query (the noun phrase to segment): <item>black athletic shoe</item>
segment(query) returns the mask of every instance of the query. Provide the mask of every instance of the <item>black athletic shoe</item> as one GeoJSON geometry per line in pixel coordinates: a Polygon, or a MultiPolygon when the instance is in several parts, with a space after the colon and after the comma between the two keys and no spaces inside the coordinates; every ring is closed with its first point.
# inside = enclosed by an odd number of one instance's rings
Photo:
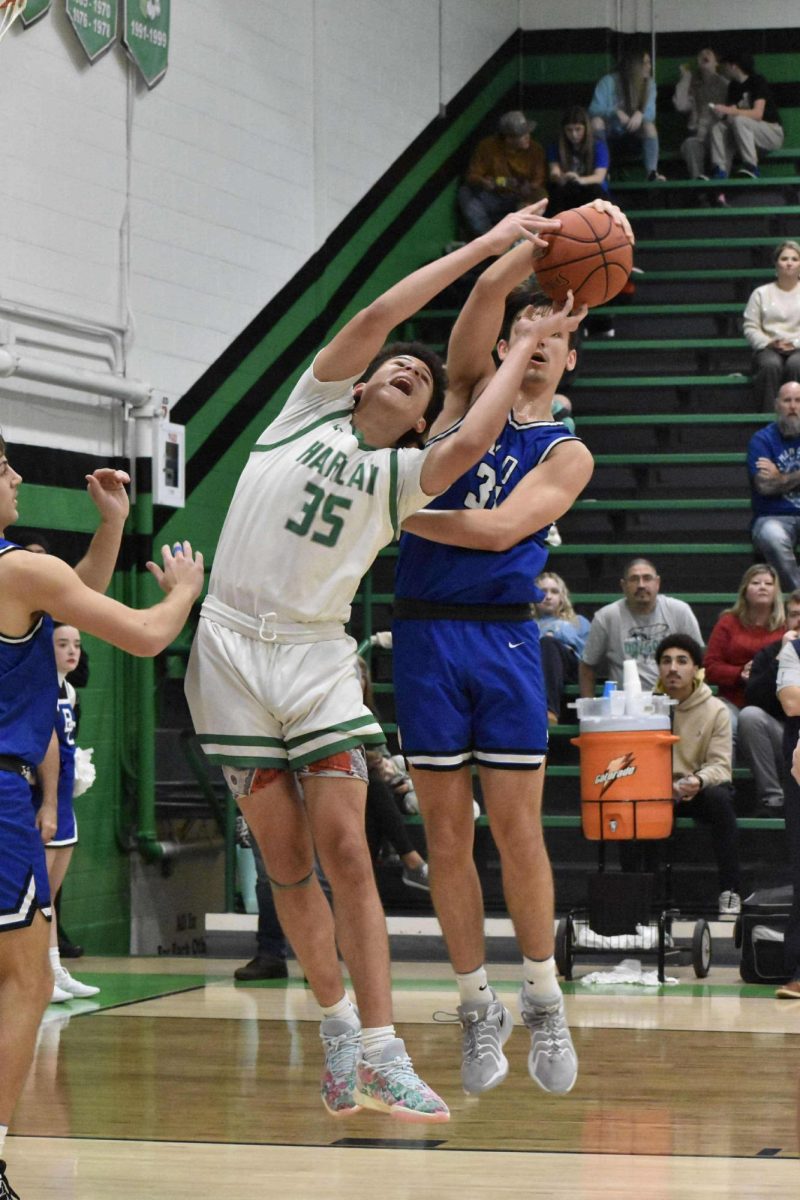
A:
{"type": "Polygon", "coordinates": [[[59,936],[59,953],[61,958],[75,959],[83,956],[84,950],[82,946],[73,943],[66,937],[59,936]]]}
{"type": "Polygon", "coordinates": [[[18,1193],[12,1188],[6,1176],[6,1164],[4,1160],[0,1160],[0,1200],[20,1200],[18,1193]]]}
{"type": "Polygon", "coordinates": [[[234,978],[239,981],[253,981],[275,979],[286,979],[288,975],[288,968],[285,960],[270,956],[257,954],[250,962],[234,971],[234,978]]]}

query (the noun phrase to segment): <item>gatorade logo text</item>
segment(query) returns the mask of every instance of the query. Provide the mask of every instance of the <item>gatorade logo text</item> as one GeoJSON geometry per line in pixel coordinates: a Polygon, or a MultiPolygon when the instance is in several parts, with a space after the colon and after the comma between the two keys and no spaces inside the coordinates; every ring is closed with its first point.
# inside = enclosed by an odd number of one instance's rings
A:
{"type": "Polygon", "coordinates": [[[636,773],[635,756],[631,751],[610,761],[603,772],[595,776],[594,783],[603,785],[600,795],[602,797],[615,780],[631,776],[636,773]]]}

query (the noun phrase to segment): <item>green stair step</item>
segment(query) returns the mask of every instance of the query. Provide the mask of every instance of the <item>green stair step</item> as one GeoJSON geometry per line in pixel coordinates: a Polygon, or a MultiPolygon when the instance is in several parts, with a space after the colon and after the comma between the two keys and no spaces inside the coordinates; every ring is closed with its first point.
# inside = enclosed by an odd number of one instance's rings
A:
{"type": "Polygon", "coordinates": [[[613,387],[617,388],[636,389],[663,387],[726,387],[750,385],[750,376],[739,373],[727,375],[686,375],[632,376],[585,377],[572,381],[569,388],[583,390],[613,387]]]}
{"type": "Polygon", "coordinates": [[[695,250],[702,253],[718,243],[721,248],[748,248],[762,246],[774,247],[779,239],[774,236],[757,236],[759,237],[713,238],[677,238],[659,239],[637,238],[636,247],[637,251],[653,249],[686,249],[695,250]]]}
{"type": "MultiPolygon", "coordinates": [[[[738,828],[744,830],[771,830],[780,831],[785,830],[785,820],[781,818],[756,818],[738,817],[737,822],[738,828]]],[[[544,814],[542,818],[542,826],[547,829],[563,828],[576,829],[581,828],[581,816],[577,814],[544,814]]],[[[674,822],[676,829],[696,829],[696,823],[689,817],[677,817],[674,822]]],[[[423,825],[420,814],[408,814],[404,819],[407,825],[423,825]]],[[[489,827],[488,819],[484,813],[475,821],[475,825],[481,828],[489,827]]],[[[549,767],[547,772],[550,776],[555,773],[556,768],[549,767]]],[[[606,841],[606,845],[612,844],[606,841]]]]}
{"type": "Polygon", "coordinates": [[[753,554],[752,542],[691,543],[683,541],[676,543],[662,543],[645,541],[630,544],[618,543],[567,543],[551,549],[550,554],[558,557],[563,556],[607,554],[620,555],[629,559],[637,554],[662,555],[679,554],[694,555],[701,554],[709,556],[735,554],[753,554]]]}
{"type": "Polygon", "coordinates": [[[737,424],[767,424],[774,421],[774,415],[766,413],[632,413],[630,414],[595,415],[579,415],[578,419],[581,429],[585,426],[660,426],[671,427],[677,425],[696,425],[711,424],[715,426],[737,424]]]}
{"type": "Polygon", "coordinates": [[[654,499],[604,500],[582,499],[574,503],[571,511],[578,510],[593,512],[638,511],[659,510],[668,505],[669,510],[706,510],[714,512],[724,509],[751,509],[751,500],[746,497],[720,499],[716,498],[702,499],[654,499]]]}
{"type": "Polygon", "coordinates": [[[581,354],[597,352],[651,350],[677,350],[748,349],[746,341],[743,337],[735,338],[680,339],[666,338],[632,339],[596,338],[589,336],[581,342],[580,350],[581,354]]]}
{"type": "MultiPolygon", "coordinates": [[[[626,210],[626,215],[634,225],[637,220],[656,219],[678,220],[696,222],[698,218],[727,220],[734,218],[763,216],[767,217],[800,215],[800,205],[782,205],[778,208],[771,206],[745,207],[717,207],[706,210],[694,208],[681,209],[677,208],[632,210],[626,210]]],[[[733,180],[717,181],[725,187],[733,180]]],[[[776,242],[780,234],[771,240],[776,242]]]]}
{"type": "MultiPolygon", "coordinates": [[[[647,304],[629,304],[600,306],[593,309],[593,313],[637,315],[696,315],[743,314],[743,305],[739,302],[729,302],[719,303],[715,302],[662,304],[655,301],[647,304]]],[[[772,238],[773,245],[777,240],[772,238]]]]}
{"type": "Polygon", "coordinates": [[[734,175],[725,179],[716,179],[707,181],[691,179],[682,179],[670,180],[665,184],[654,184],[645,180],[624,181],[614,182],[613,189],[615,193],[647,191],[654,195],[661,191],[685,190],[696,191],[713,189],[717,191],[746,187],[753,188],[768,186],[795,186],[800,184],[800,176],[795,174],[791,175],[762,175],[757,179],[734,175]]]}
{"type": "Polygon", "coordinates": [[[690,452],[686,453],[653,453],[603,454],[595,455],[595,464],[600,465],[650,465],[654,466],[665,465],[743,465],[746,461],[746,452],[731,452],[703,453],[690,452]]]}
{"type": "MultiPolygon", "coordinates": [[[[747,278],[762,279],[766,282],[774,278],[774,272],[771,267],[766,265],[762,267],[742,268],[725,268],[698,270],[664,269],[644,271],[641,277],[637,276],[634,282],[663,281],[681,281],[686,280],[709,281],[747,278]]],[[[774,244],[777,239],[769,239],[774,244]]]]}

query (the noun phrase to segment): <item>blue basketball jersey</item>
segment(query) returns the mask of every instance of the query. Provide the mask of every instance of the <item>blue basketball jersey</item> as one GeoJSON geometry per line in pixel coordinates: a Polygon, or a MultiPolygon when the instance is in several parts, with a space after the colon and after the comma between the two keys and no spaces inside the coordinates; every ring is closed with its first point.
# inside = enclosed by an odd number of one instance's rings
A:
{"type": "MultiPolygon", "coordinates": [[[[73,701],[75,690],[65,681],[59,685],[57,707],[55,717],[55,730],[59,746],[60,765],[57,792],[57,829],[48,845],[55,847],[75,844],[77,840],[77,825],[73,804],[76,744],[74,737],[77,726],[73,701]]],[[[42,803],[42,791],[37,783],[33,790],[33,804],[37,813],[42,803]]]]}
{"type": "MultiPolygon", "coordinates": [[[[533,582],[545,567],[548,554],[546,526],[502,553],[444,545],[405,532],[401,537],[394,592],[398,597],[451,604],[496,605],[525,604],[540,600],[542,594],[533,582]]],[[[510,416],[498,439],[478,463],[427,507],[433,509],[493,508],[500,505],[530,471],[545,460],[554,447],[564,441],[577,440],[560,422],[544,421],[521,422],[510,416]]]]}
{"type": "MultiPolygon", "coordinates": [[[[0,754],[15,756],[32,765],[38,765],[43,759],[53,731],[58,697],[58,685],[53,644],[53,620],[44,613],[25,635],[9,636],[0,629],[0,754]]],[[[16,545],[0,536],[0,556],[20,550],[16,545]]]]}

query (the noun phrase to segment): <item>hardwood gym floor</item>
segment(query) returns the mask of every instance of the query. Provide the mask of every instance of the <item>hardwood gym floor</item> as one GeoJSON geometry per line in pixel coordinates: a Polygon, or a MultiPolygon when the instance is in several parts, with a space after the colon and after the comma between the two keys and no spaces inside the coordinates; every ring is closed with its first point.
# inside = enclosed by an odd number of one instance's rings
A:
{"type": "MultiPolygon", "coordinates": [[[[681,984],[652,989],[566,985],[568,1011],[581,1066],[579,1082],[568,1097],[549,1097],[526,1074],[527,1033],[518,1027],[507,1046],[512,1071],[504,1085],[478,1100],[464,1096],[459,1083],[459,1028],[432,1016],[455,1009],[455,993],[445,964],[395,963],[396,1022],[420,1071],[451,1105],[451,1123],[426,1127],[364,1112],[335,1122],[322,1108],[317,1092],[320,1058],[315,1003],[300,979],[245,987],[233,984],[231,960],[85,959],[75,965],[78,977],[101,985],[100,1006],[85,1000],[50,1008],[41,1032],[37,1058],[6,1145],[10,1179],[24,1200],[114,1200],[206,1197],[247,1200],[278,1194],[288,1200],[459,1197],[477,1186],[484,1195],[595,1198],[786,1197],[800,1190],[800,1003],[774,1000],[772,989],[742,985],[733,968],[713,968],[707,981],[695,981],[689,968],[667,968],[681,984]]],[[[491,972],[498,991],[516,1012],[516,969],[504,964],[491,972]]],[[[597,967],[581,963],[578,976],[597,967]]]]}

